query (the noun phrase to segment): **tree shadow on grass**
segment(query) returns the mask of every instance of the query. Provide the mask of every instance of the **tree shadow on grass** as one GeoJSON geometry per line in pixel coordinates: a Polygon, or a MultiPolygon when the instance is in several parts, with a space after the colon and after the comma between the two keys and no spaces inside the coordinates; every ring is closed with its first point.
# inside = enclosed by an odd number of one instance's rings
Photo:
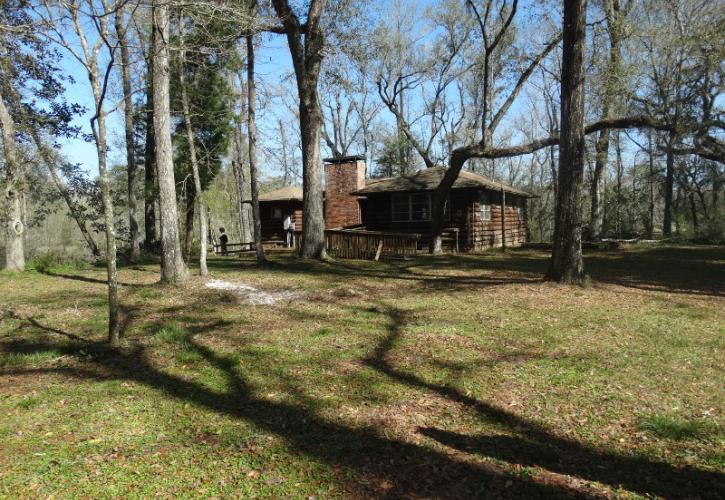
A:
{"type": "Polygon", "coordinates": [[[266,400],[254,394],[237,363],[196,341],[194,335],[220,328],[218,323],[195,326],[188,339],[188,346],[200,355],[208,364],[226,377],[229,390],[223,391],[210,388],[199,382],[175,376],[154,366],[148,349],[138,343],[125,351],[93,350],[93,345],[77,343],[59,343],[42,341],[4,344],[3,351],[58,351],[81,358],[85,362],[69,367],[0,370],[0,373],[16,375],[50,373],[87,380],[116,379],[136,382],[155,389],[172,398],[191,403],[230,417],[241,419],[282,438],[290,449],[332,466],[345,468],[352,472],[352,478],[344,474],[338,478],[341,488],[352,497],[406,498],[557,498],[583,495],[562,485],[543,484],[519,477],[507,475],[496,467],[470,463],[431,449],[385,436],[374,427],[352,427],[323,418],[307,407],[288,403],[266,400]]]}
{"type": "MultiPolygon", "coordinates": [[[[530,284],[542,281],[548,262],[548,254],[526,248],[515,248],[503,253],[495,251],[473,254],[419,255],[412,259],[404,261],[371,262],[340,259],[324,262],[282,257],[275,261],[269,272],[306,275],[342,282],[351,278],[386,279],[413,281],[434,290],[503,284],[530,284]],[[445,274],[445,271],[453,271],[458,274],[445,274]]],[[[657,246],[609,251],[593,251],[585,253],[585,270],[595,281],[648,291],[717,296],[725,296],[725,247],[692,247],[657,246]]],[[[245,260],[218,259],[209,262],[209,267],[224,271],[237,271],[254,268],[254,262],[245,260]]]]}
{"type": "MultiPolygon", "coordinates": [[[[516,464],[536,466],[561,474],[570,475],[643,494],[667,497],[704,497],[721,498],[725,492],[722,475],[694,468],[680,468],[661,462],[600,450],[555,434],[540,424],[488,403],[465,395],[453,387],[429,382],[414,374],[397,369],[390,360],[407,320],[405,311],[382,305],[375,309],[388,318],[387,334],[363,363],[399,384],[436,394],[466,407],[512,435],[468,436],[430,427],[419,430],[420,434],[458,451],[455,456],[426,447],[383,435],[383,430],[372,425],[352,427],[320,416],[309,401],[299,404],[269,400],[257,395],[249,383],[244,369],[233,359],[199,342],[196,337],[228,326],[228,322],[218,320],[199,323],[189,328],[184,344],[227,380],[227,390],[212,389],[201,382],[168,373],[154,364],[152,353],[143,344],[135,343],[128,349],[113,351],[101,345],[78,341],[78,336],[55,328],[42,326],[49,333],[65,337],[67,342],[31,341],[3,343],[2,351],[23,353],[53,351],[76,357],[82,362],[63,367],[4,370],[0,373],[24,374],[55,373],[84,380],[117,379],[137,382],[178,400],[191,403],[229,417],[241,419],[282,438],[289,449],[335,467],[339,466],[352,472],[352,478],[342,475],[337,480],[349,495],[357,497],[412,498],[558,498],[566,496],[597,496],[598,491],[547,476],[533,478],[509,474],[503,469],[466,454],[482,455],[516,464]]],[[[299,390],[298,384],[289,382],[290,391],[299,390]]]]}
{"type": "Polygon", "coordinates": [[[401,336],[406,320],[406,311],[390,307],[382,310],[388,318],[388,335],[377,347],[371,356],[365,360],[366,364],[394,380],[414,388],[433,392],[452,401],[466,406],[490,422],[499,425],[516,436],[489,435],[470,436],[433,428],[420,428],[420,433],[440,443],[466,453],[474,453],[526,466],[537,466],[556,473],[580,477],[585,480],[600,482],[614,488],[622,487],[641,494],[677,498],[689,497],[712,498],[725,498],[725,475],[690,467],[679,468],[663,462],[652,461],[642,457],[622,455],[594,448],[570,439],[558,436],[545,428],[540,424],[488,403],[466,395],[454,387],[429,382],[416,375],[395,368],[388,358],[401,336]]]}

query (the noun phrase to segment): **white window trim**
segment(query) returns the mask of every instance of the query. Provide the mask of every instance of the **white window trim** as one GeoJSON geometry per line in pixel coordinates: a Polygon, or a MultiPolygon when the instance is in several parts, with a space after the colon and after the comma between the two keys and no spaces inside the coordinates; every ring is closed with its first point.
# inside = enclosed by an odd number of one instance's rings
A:
{"type": "Polygon", "coordinates": [[[479,205],[478,210],[478,216],[481,221],[490,221],[492,214],[492,204],[490,200],[490,195],[485,192],[480,192],[478,202],[479,205]],[[488,207],[486,211],[487,217],[483,217],[483,211],[482,207],[488,207]],[[485,198],[486,203],[483,202],[483,198],[485,198]]]}

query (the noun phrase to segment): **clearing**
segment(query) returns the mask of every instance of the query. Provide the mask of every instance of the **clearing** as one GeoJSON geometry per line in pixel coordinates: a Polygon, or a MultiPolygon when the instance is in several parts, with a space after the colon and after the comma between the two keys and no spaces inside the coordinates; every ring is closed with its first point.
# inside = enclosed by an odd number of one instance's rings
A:
{"type": "Polygon", "coordinates": [[[159,286],[156,264],[121,268],[124,347],[116,353],[105,349],[106,294],[104,269],[59,269],[0,277],[0,497],[222,496],[251,498],[419,497],[724,497],[723,352],[725,345],[725,247],[651,246],[588,254],[586,260],[593,284],[585,289],[541,283],[548,256],[537,250],[436,257],[389,263],[342,261],[316,263],[275,255],[272,269],[257,270],[250,259],[219,258],[209,261],[213,278],[242,289],[208,288],[199,277],[184,289],[159,286]],[[295,299],[256,303],[248,296],[282,293],[295,299]]]}

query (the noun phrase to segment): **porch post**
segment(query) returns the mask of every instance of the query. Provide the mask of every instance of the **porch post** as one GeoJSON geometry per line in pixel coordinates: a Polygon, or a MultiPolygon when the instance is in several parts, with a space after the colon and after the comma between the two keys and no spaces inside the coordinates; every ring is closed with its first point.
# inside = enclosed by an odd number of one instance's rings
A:
{"type": "Polygon", "coordinates": [[[504,188],[501,188],[501,195],[502,198],[501,203],[501,220],[502,242],[502,250],[506,252],[506,219],[505,221],[506,213],[505,215],[506,209],[506,197],[504,188]]]}

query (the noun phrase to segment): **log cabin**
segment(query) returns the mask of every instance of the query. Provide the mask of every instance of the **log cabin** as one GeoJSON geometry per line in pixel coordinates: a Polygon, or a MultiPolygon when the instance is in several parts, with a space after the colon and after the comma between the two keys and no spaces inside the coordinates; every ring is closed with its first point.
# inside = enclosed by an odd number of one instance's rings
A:
{"type": "MultiPolygon", "coordinates": [[[[445,172],[444,167],[432,167],[408,175],[379,179],[366,179],[364,156],[348,156],[340,158],[325,159],[325,181],[324,216],[327,229],[354,228],[372,231],[421,234],[420,247],[425,248],[429,242],[430,223],[433,195],[445,172]]],[[[462,171],[452,187],[445,209],[444,249],[464,251],[476,251],[504,245],[510,247],[519,246],[527,241],[527,199],[533,197],[529,193],[471,172],[462,171]]],[[[284,242],[283,221],[288,214],[295,222],[298,235],[302,230],[302,187],[286,187],[260,196],[260,210],[263,240],[270,243],[284,242]]]]}

